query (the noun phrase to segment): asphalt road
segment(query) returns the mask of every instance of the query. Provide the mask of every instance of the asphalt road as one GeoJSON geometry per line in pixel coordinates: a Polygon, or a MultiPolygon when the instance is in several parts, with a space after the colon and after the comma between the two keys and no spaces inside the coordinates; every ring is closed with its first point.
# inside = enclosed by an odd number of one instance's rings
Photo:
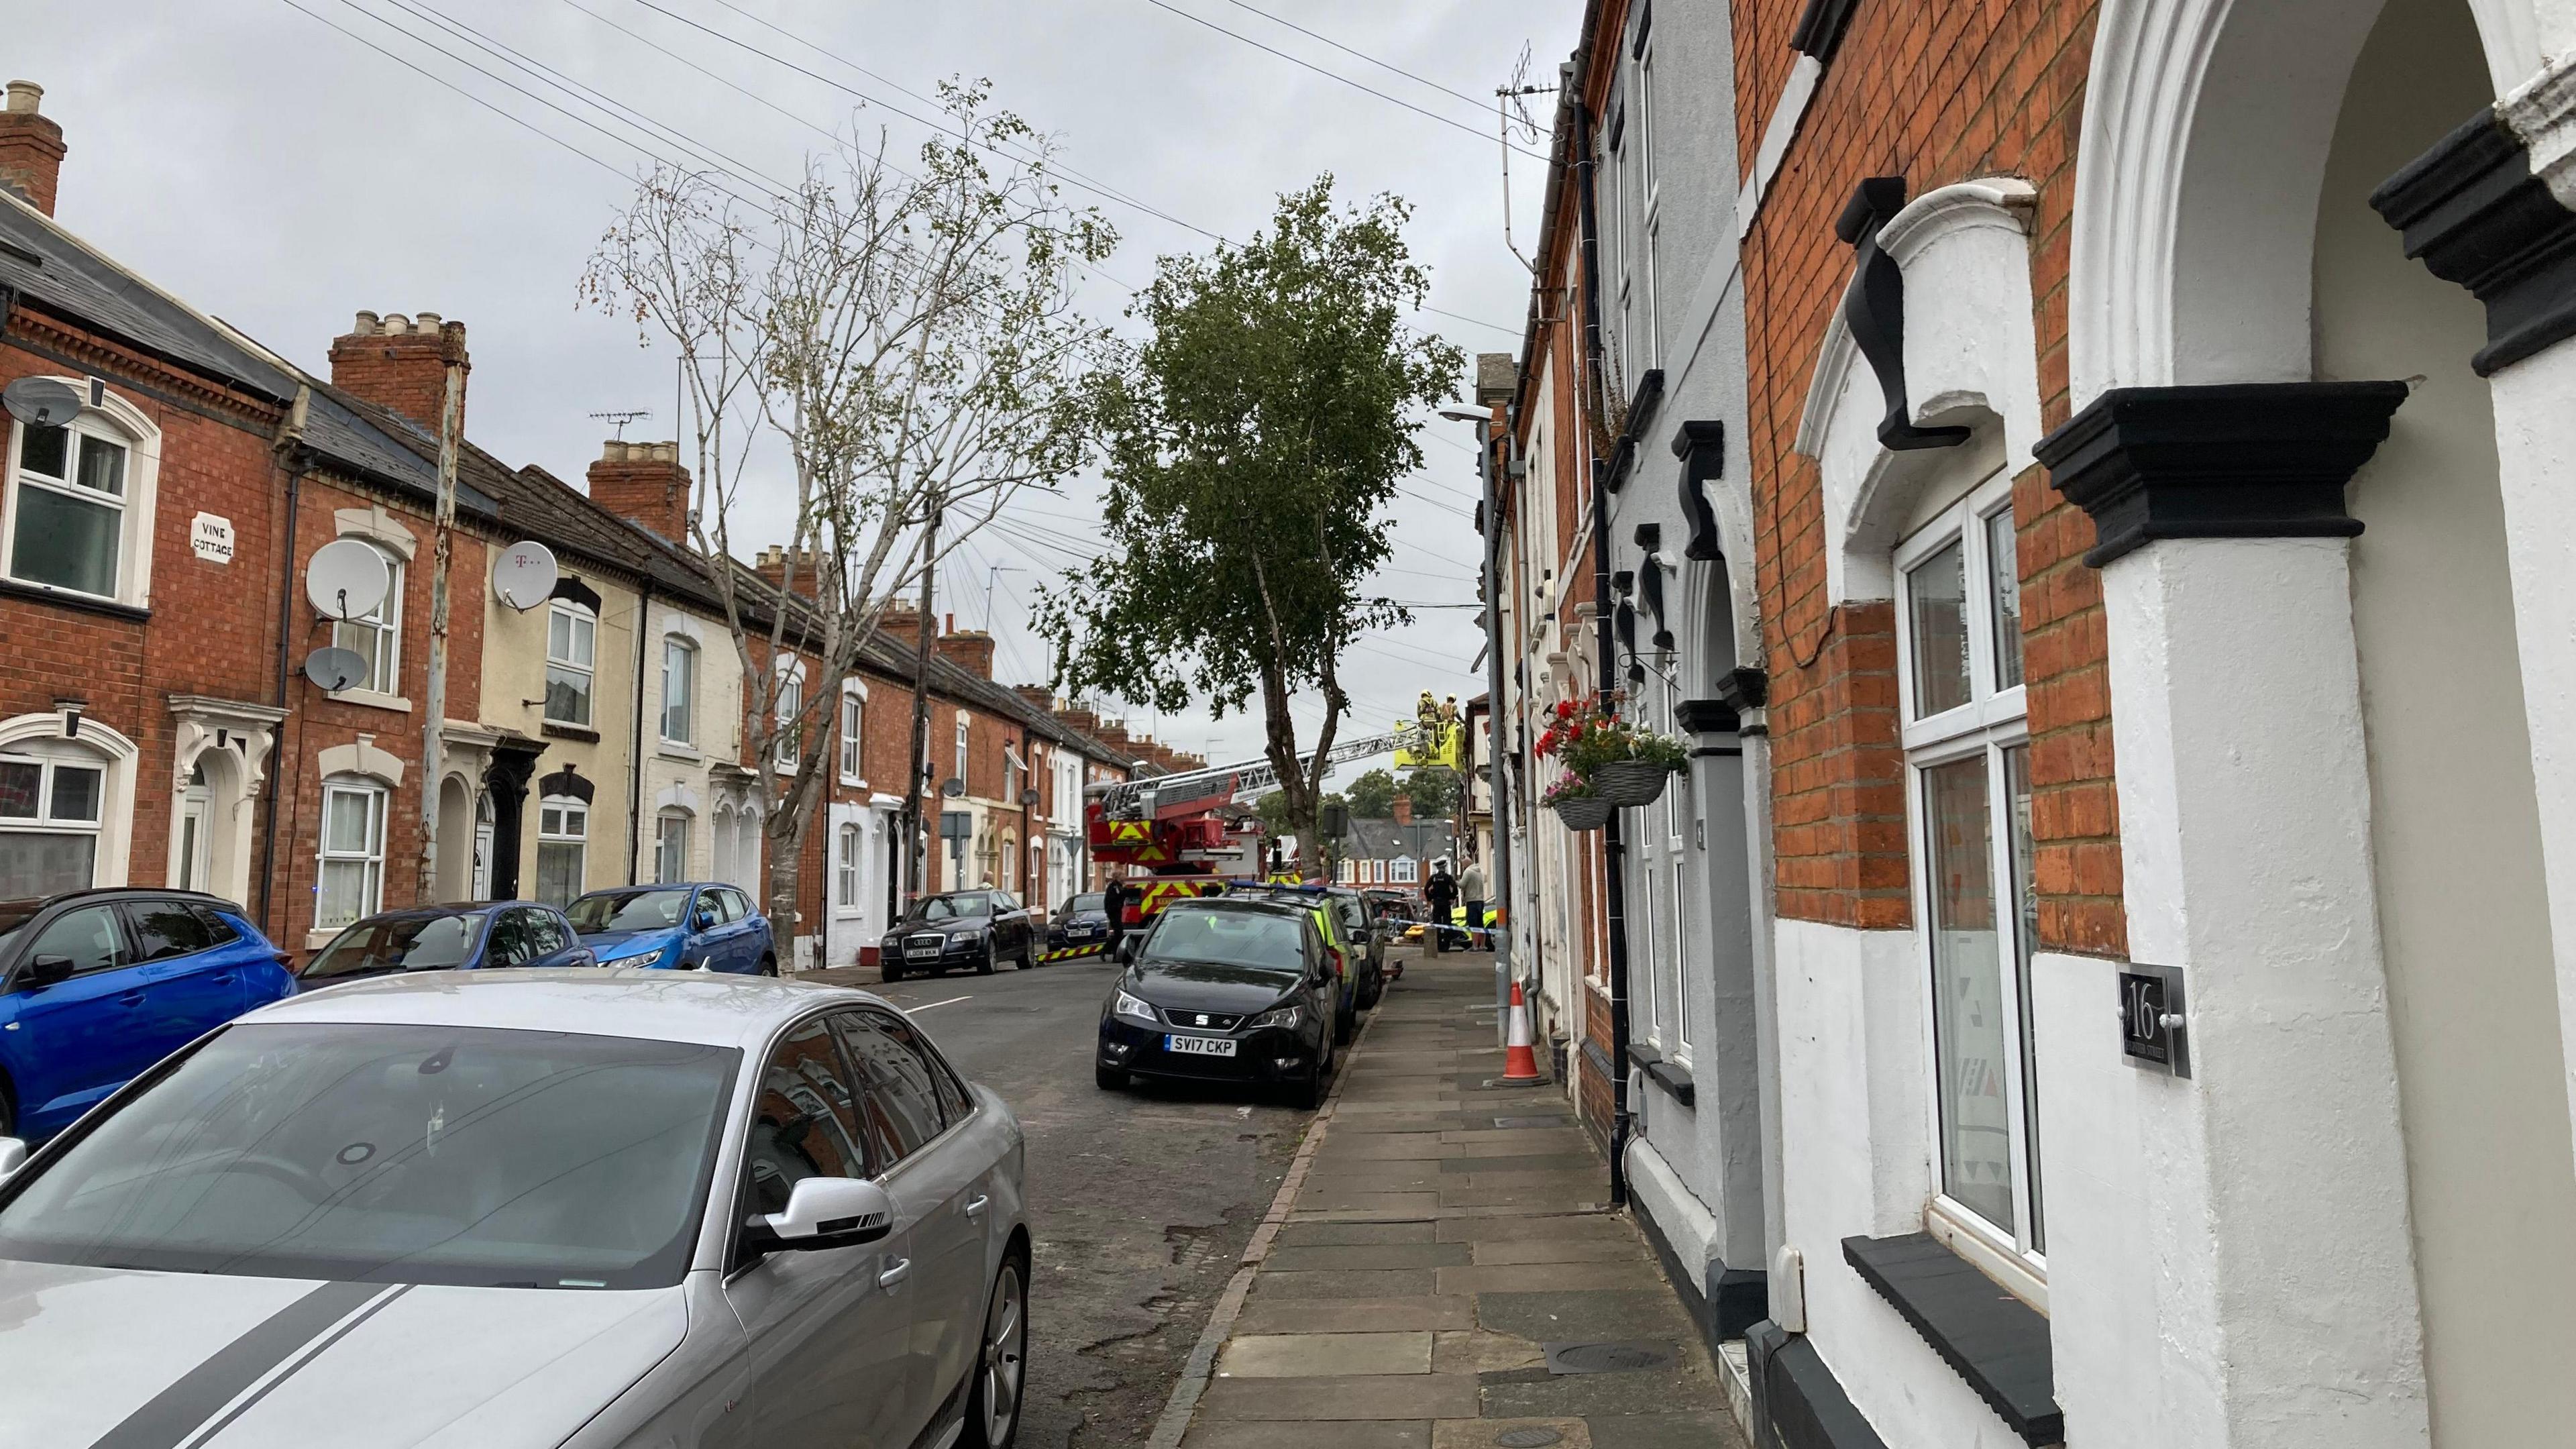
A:
{"type": "Polygon", "coordinates": [[[960,974],[881,987],[872,968],[799,978],[865,986],[907,1010],[965,1073],[999,1091],[1028,1133],[1028,1188],[1034,1243],[1028,1407],[1019,1443],[1026,1449],[1135,1445],[1145,1440],[1254,1227],[1272,1200],[1309,1115],[1243,1095],[1146,1084],[1111,1094],[1096,1088],[1091,1071],[1098,1013],[1117,970],[1097,960],[986,975],[960,974]]]}

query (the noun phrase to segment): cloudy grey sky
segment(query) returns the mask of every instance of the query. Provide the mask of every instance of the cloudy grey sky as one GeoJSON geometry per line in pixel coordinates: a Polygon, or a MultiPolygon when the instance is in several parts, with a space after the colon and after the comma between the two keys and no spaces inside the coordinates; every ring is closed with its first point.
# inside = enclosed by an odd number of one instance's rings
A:
{"type": "MultiPolygon", "coordinates": [[[[6,73],[37,80],[68,141],[58,219],[98,246],[318,372],[355,311],[435,311],[470,327],[470,431],[500,456],[578,480],[606,433],[591,412],[652,408],[628,437],[674,436],[671,353],[641,347],[632,325],[577,305],[578,274],[639,169],[678,149],[537,80],[456,33],[474,32],[758,171],[791,177],[825,130],[884,126],[903,153],[928,133],[902,116],[944,76],[989,77],[997,102],[1061,137],[1069,166],[1195,227],[1239,238],[1263,224],[1275,195],[1331,170],[1347,196],[1392,190],[1415,203],[1414,249],[1434,270],[1433,308],[1418,321],[1470,351],[1516,351],[1528,280],[1503,244],[1503,191],[1491,100],[1487,98],[1531,45],[1535,80],[1551,84],[1580,18],[1576,0],[476,0],[132,0],[29,7],[10,22],[6,73]],[[1281,24],[1280,17],[1419,78],[1397,74],[1281,24]],[[1377,97],[1258,47],[1267,45],[1404,103],[1377,97]],[[469,60],[562,108],[476,75],[469,60]]],[[[1024,537],[981,534],[940,581],[961,626],[982,622],[989,578],[1001,676],[1039,679],[1048,661],[1022,623],[1034,589],[1091,546],[1092,488],[1077,479],[1024,537]]],[[[1386,595],[1457,604],[1474,598],[1473,459],[1462,425],[1434,422],[1423,442],[1428,466],[1396,501],[1386,595]]],[[[1360,645],[1345,674],[1367,717],[1391,718],[1423,688],[1466,697],[1482,689],[1477,614],[1449,607],[1360,645]]],[[[1204,248],[1206,238],[1121,203],[1072,191],[1070,200],[1098,203],[1126,238],[1104,273],[1140,285],[1160,253],[1204,248]]],[[[1197,713],[1133,718],[1182,746],[1232,758],[1258,752],[1258,718],[1197,713]]],[[[1513,156],[1514,213],[1526,251],[1543,166],[1513,156]]],[[[1082,305],[1107,318],[1129,300],[1112,282],[1087,280],[1082,305]]],[[[1298,711],[1310,738],[1320,704],[1298,711]]]]}

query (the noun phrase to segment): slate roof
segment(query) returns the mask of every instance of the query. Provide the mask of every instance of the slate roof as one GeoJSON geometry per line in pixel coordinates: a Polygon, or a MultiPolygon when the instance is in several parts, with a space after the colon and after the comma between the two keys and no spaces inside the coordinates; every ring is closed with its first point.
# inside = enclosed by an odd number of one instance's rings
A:
{"type": "MultiPolygon", "coordinates": [[[[27,304],[220,385],[284,407],[303,386],[312,388],[304,441],[322,460],[368,482],[435,503],[438,442],[429,429],[389,409],[363,401],[306,372],[220,320],[198,312],[95,249],[40,212],[0,190],[0,286],[27,304]]],[[[540,542],[581,565],[612,570],[649,583],[656,592],[722,616],[722,602],[704,558],[591,501],[586,494],[538,467],[514,468],[467,440],[458,460],[459,510],[540,542]]],[[[1135,768],[1137,759],[1069,726],[1006,687],[935,655],[929,679],[934,692],[982,712],[1011,719],[1043,737],[1093,758],[1135,768]]],[[[879,633],[862,650],[865,667],[909,685],[915,672],[913,648],[879,633]]],[[[761,627],[769,624],[777,597],[764,580],[745,568],[738,573],[747,614],[761,627]]]]}
{"type": "Polygon", "coordinates": [[[1342,859],[1392,860],[1403,856],[1422,862],[1454,853],[1452,834],[1447,820],[1419,820],[1401,825],[1390,819],[1378,820],[1354,819],[1340,841],[1342,859]]]}
{"type": "MultiPolygon", "coordinates": [[[[280,406],[290,403],[310,376],[230,326],[190,308],[84,242],[36,209],[0,190],[0,287],[14,292],[22,302],[225,387],[280,406]]],[[[435,498],[436,468],[395,443],[336,398],[327,398],[318,387],[304,435],[306,444],[323,459],[373,483],[424,498],[435,498]]],[[[464,512],[491,516],[495,501],[477,488],[460,486],[459,505],[464,512]]]]}

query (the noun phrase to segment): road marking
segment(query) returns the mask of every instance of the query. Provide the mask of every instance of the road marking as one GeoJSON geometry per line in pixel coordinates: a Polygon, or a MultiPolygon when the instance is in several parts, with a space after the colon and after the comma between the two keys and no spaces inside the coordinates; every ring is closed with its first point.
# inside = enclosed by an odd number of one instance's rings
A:
{"type": "Polygon", "coordinates": [[[908,1008],[900,1008],[905,1014],[909,1014],[970,999],[973,995],[969,994],[908,1008]]]}

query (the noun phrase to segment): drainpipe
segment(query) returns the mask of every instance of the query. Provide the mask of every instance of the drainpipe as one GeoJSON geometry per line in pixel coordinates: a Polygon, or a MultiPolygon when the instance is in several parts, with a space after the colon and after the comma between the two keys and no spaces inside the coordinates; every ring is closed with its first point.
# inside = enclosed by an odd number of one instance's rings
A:
{"type": "Polygon", "coordinates": [[[630,808],[629,829],[630,843],[629,886],[638,885],[640,874],[640,811],[644,780],[644,724],[643,707],[649,642],[652,636],[649,628],[651,596],[649,580],[640,585],[636,632],[637,638],[633,718],[633,741],[630,758],[630,808]]]}
{"type": "MultiPolygon", "coordinates": [[[[301,385],[273,445],[286,474],[285,525],[280,561],[278,632],[272,705],[286,710],[290,681],[300,485],[311,458],[303,443],[311,396],[310,385],[301,385]]],[[[285,934],[271,914],[281,781],[287,772],[285,720],[281,720],[271,742],[263,805],[267,826],[263,838],[258,907],[260,922],[273,941],[283,939],[285,934]]]]}
{"type": "MultiPolygon", "coordinates": [[[[1630,1043],[1628,956],[1625,928],[1622,818],[1614,811],[1603,830],[1604,888],[1612,1042],[1611,1078],[1613,1118],[1609,1157],[1609,1192],[1612,1205],[1624,1205],[1629,1197],[1623,1154],[1633,1129],[1628,1060],[1630,1043]]],[[[1577,100],[1575,110],[1580,146],[1578,194],[1587,382],[1596,390],[1604,386],[1597,271],[1596,160],[1589,107],[1577,100]]],[[[1598,688],[1605,696],[1616,688],[1616,661],[1612,619],[1605,464],[1586,429],[1589,480],[1598,688]]]]}

